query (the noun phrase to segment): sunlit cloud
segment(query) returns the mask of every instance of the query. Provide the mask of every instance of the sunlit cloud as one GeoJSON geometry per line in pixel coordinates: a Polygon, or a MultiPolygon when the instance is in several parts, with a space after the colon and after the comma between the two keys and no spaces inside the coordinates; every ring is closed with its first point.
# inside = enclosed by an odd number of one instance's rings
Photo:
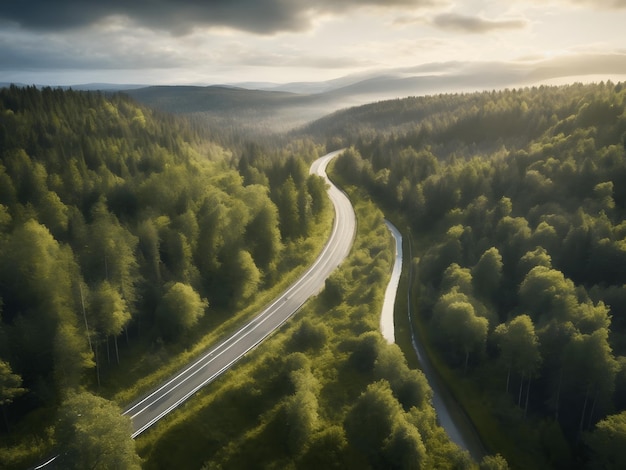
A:
{"type": "Polygon", "coordinates": [[[489,33],[493,31],[504,30],[517,30],[522,29],[528,26],[528,21],[524,19],[511,19],[493,20],[487,19],[477,16],[470,16],[454,13],[443,13],[432,18],[431,24],[441,29],[465,33],[480,34],[489,33]]]}
{"type": "Polygon", "coordinates": [[[322,81],[353,74],[367,76],[392,70],[396,73],[440,76],[457,73],[470,73],[474,86],[480,82],[481,73],[500,72],[494,64],[503,65],[502,77],[532,72],[524,66],[560,59],[559,63],[543,64],[543,72],[533,72],[537,76],[575,72],[584,67],[584,60],[576,62],[572,57],[587,57],[589,69],[597,67],[600,73],[619,73],[623,46],[623,25],[626,20],[626,0],[525,0],[506,4],[492,0],[465,0],[459,3],[448,0],[160,0],[58,0],[10,0],[0,3],[0,83],[10,80],[31,82],[38,76],[54,77],[55,83],[78,83],[84,79],[121,82],[196,84],[252,82],[322,81]],[[476,73],[467,71],[470,63],[477,64],[476,73]]]}
{"type": "Polygon", "coordinates": [[[614,9],[626,9],[626,0],[560,0],[573,5],[575,5],[595,8],[614,9]]]}

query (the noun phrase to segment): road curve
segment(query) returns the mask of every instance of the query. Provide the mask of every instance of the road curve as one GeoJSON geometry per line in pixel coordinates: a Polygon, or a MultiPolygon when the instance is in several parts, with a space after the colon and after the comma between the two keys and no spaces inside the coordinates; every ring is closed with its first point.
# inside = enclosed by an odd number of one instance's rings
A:
{"type": "Polygon", "coordinates": [[[356,217],[350,201],[341,191],[328,180],[325,170],[328,163],[342,151],[338,150],[321,157],[312,164],[310,173],[322,176],[329,184],[328,193],[335,210],[335,217],[330,237],[319,256],[306,272],[264,310],[237,331],[197,359],[144,397],[138,400],[125,410],[123,414],[131,418],[134,430],[132,436],[136,437],[184,402],[199,390],[228,369],[244,355],[256,346],[294,314],[311,296],[317,294],[323,287],[326,279],[347,256],[352,245],[356,228],[356,217]]]}
{"type": "Polygon", "coordinates": [[[386,289],[383,304],[380,323],[381,333],[388,343],[395,343],[394,314],[394,309],[397,291],[402,271],[403,263],[402,235],[396,227],[386,219],[385,221],[386,226],[394,238],[395,250],[394,262],[390,279],[386,289]]]}

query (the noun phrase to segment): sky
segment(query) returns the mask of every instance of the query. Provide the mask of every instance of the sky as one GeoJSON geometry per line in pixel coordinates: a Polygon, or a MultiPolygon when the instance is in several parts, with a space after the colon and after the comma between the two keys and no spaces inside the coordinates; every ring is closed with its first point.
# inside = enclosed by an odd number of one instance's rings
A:
{"type": "Polygon", "coordinates": [[[592,80],[626,78],[626,0],[253,0],[2,0],[0,7],[0,81],[54,86],[90,83],[153,84],[210,84],[256,82],[286,83],[323,81],[354,74],[363,75],[381,70],[410,75],[445,75],[467,73],[482,75],[517,73],[536,81],[557,81],[574,75],[592,80]]]}

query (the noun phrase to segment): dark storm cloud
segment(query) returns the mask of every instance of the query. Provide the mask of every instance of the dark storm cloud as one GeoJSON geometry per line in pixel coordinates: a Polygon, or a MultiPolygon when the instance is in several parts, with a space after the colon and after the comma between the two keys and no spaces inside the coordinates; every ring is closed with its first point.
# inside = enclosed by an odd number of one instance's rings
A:
{"type": "Polygon", "coordinates": [[[308,28],[317,14],[328,13],[343,13],[359,7],[399,7],[416,8],[438,4],[443,0],[324,0],[313,2],[309,0],[113,0],[109,1],[93,0],[3,0],[0,6],[0,19],[12,21],[27,29],[54,30],[61,30],[88,26],[108,16],[123,15],[144,26],[166,30],[176,34],[182,34],[197,26],[224,26],[259,34],[270,34],[282,31],[300,31],[308,28]]]}
{"type": "Polygon", "coordinates": [[[492,20],[476,17],[452,13],[446,13],[433,17],[432,24],[442,29],[451,30],[468,33],[481,34],[488,33],[495,30],[510,30],[521,29],[527,26],[527,21],[522,19],[492,20]]]}

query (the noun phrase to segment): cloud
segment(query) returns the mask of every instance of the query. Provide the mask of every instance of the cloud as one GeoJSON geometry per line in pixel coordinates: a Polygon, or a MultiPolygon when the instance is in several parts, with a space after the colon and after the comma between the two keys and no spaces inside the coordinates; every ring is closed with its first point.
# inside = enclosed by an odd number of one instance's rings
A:
{"type": "Polygon", "coordinates": [[[434,17],[431,22],[433,25],[442,29],[460,32],[478,34],[483,34],[498,30],[510,30],[523,29],[528,25],[528,21],[524,19],[491,20],[478,17],[469,16],[453,13],[444,13],[434,17]]]}
{"type": "Polygon", "coordinates": [[[618,81],[626,76],[626,52],[614,51],[609,53],[575,53],[547,59],[507,61],[455,61],[427,63],[418,66],[388,70],[387,74],[403,77],[403,79],[393,82],[393,86],[403,86],[403,90],[397,90],[399,96],[401,91],[412,94],[464,91],[530,86],[545,83],[569,83],[574,80],[586,81],[614,79],[618,81]]]}
{"type": "Polygon", "coordinates": [[[284,67],[290,67],[320,69],[335,69],[360,68],[372,66],[372,62],[351,57],[343,57],[337,56],[333,57],[308,55],[304,56],[300,55],[294,56],[290,55],[270,54],[265,55],[257,54],[254,56],[245,56],[236,58],[238,65],[245,66],[284,67]]]}
{"type": "Polygon", "coordinates": [[[585,53],[553,58],[535,63],[527,76],[528,80],[537,81],[563,77],[594,75],[626,75],[626,53],[617,51],[612,53],[603,54],[593,53],[585,53]]]}
{"type": "Polygon", "coordinates": [[[467,62],[457,61],[446,61],[444,62],[434,62],[422,64],[416,66],[399,69],[403,74],[425,75],[423,74],[441,74],[446,73],[448,74],[455,73],[467,66],[467,62]]]}
{"type": "Polygon", "coordinates": [[[43,42],[40,37],[12,28],[0,30],[0,70],[30,70],[63,69],[81,70],[92,69],[116,69],[125,70],[149,68],[176,68],[194,65],[193,60],[186,57],[166,42],[159,42],[159,38],[145,30],[134,30],[132,36],[126,31],[117,29],[86,32],[69,37],[58,34],[49,34],[43,42]]]}
{"type": "Polygon", "coordinates": [[[511,86],[530,85],[547,81],[553,79],[603,75],[608,78],[612,76],[626,76],[626,52],[613,51],[609,53],[573,53],[566,55],[532,61],[524,60],[495,62],[447,62],[427,64],[404,70],[416,73],[426,71],[451,77],[458,77],[475,80],[476,85],[482,82],[489,83],[490,79],[495,78],[494,82],[500,86],[511,86]]]}
{"type": "Polygon", "coordinates": [[[565,0],[566,3],[572,4],[578,6],[586,6],[593,7],[596,9],[626,9],[626,0],[565,0]]]}
{"type": "Polygon", "coordinates": [[[336,51],[332,54],[307,53],[303,54],[301,50],[287,46],[277,47],[272,50],[264,50],[256,47],[252,44],[236,43],[227,44],[212,55],[215,61],[223,65],[239,67],[295,68],[318,69],[345,69],[370,67],[374,65],[372,61],[347,54],[341,55],[340,51],[336,51]]]}
{"type": "Polygon", "coordinates": [[[0,19],[14,22],[26,29],[54,31],[90,26],[108,17],[115,16],[125,16],[137,23],[150,28],[169,31],[174,34],[185,34],[197,27],[227,27],[258,34],[301,31],[310,28],[314,19],[321,14],[341,14],[362,7],[399,8],[415,9],[440,3],[444,0],[321,0],[314,2],[307,0],[112,0],[6,0],[0,8],[0,19]]]}
{"type": "Polygon", "coordinates": [[[208,77],[227,69],[239,75],[244,70],[252,71],[276,69],[288,70],[307,69],[342,71],[375,66],[373,62],[337,48],[326,53],[322,51],[304,52],[298,47],[275,38],[270,40],[270,48],[256,40],[254,36],[239,39],[197,32],[184,37],[172,37],[144,28],[131,28],[127,20],[116,19],[98,27],[74,31],[70,34],[63,32],[50,32],[43,37],[13,26],[0,30],[0,73],[5,74],[11,72],[66,70],[70,72],[120,70],[127,74],[132,71],[151,70],[179,70],[185,74],[203,74],[208,77]]]}

